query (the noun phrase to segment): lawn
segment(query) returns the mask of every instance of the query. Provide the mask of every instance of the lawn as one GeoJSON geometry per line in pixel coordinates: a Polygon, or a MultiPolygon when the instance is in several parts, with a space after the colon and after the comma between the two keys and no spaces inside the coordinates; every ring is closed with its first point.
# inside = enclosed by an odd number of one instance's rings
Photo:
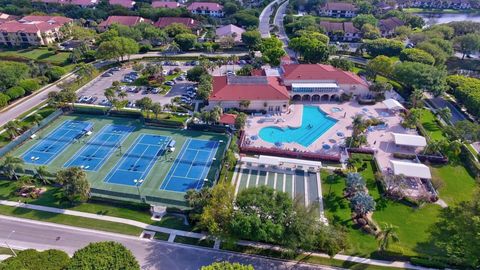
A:
{"type": "Polygon", "coordinates": [[[48,187],[48,190],[37,199],[31,199],[19,197],[14,194],[16,187],[15,182],[4,180],[0,180],[0,199],[16,201],[21,200],[30,204],[40,205],[59,208],[79,211],[117,217],[134,220],[153,225],[169,228],[187,231],[193,231],[192,227],[183,223],[183,219],[177,216],[166,214],[161,221],[152,221],[148,205],[137,204],[133,203],[116,203],[116,204],[100,201],[90,201],[90,202],[77,205],[71,205],[62,201],[61,198],[61,192],[58,188],[48,187]]]}
{"type": "Polygon", "coordinates": [[[471,199],[473,195],[475,189],[477,185],[474,178],[472,178],[468,172],[463,166],[457,165],[448,165],[444,166],[430,166],[433,178],[441,179],[443,184],[439,189],[440,198],[444,200],[448,205],[456,204],[462,201],[466,201],[471,199]]]}
{"type": "Polygon", "coordinates": [[[140,235],[143,230],[140,228],[129,225],[113,222],[92,219],[80,217],[74,217],[66,215],[53,213],[34,210],[0,205],[0,214],[4,215],[41,221],[61,224],[79,227],[104,231],[124,234],[137,236],[140,235]]]}
{"type": "Polygon", "coordinates": [[[35,48],[37,49],[7,50],[0,51],[0,58],[7,60],[20,60],[24,59],[29,60],[34,60],[40,62],[49,63],[62,66],[65,65],[70,54],[71,53],[65,52],[60,52],[50,51],[46,48],[35,48]]]}
{"type": "Polygon", "coordinates": [[[427,132],[430,139],[435,140],[441,140],[445,139],[443,132],[441,128],[438,124],[436,120],[436,116],[430,111],[425,109],[425,111],[424,109],[420,118],[420,122],[427,132]]]}
{"type": "MultiPolygon", "coordinates": [[[[397,231],[400,241],[391,245],[389,251],[389,258],[382,255],[377,252],[377,244],[373,235],[369,235],[355,228],[351,220],[351,212],[349,206],[349,202],[343,198],[343,190],[345,187],[345,179],[341,177],[328,177],[329,172],[323,171],[321,175],[322,177],[322,189],[324,197],[324,204],[327,217],[330,223],[335,223],[344,225],[347,229],[350,248],[345,252],[348,254],[375,258],[392,259],[392,256],[400,257],[405,256],[412,256],[424,254],[439,255],[431,247],[420,244],[427,241],[429,236],[428,230],[436,221],[441,208],[437,205],[430,204],[419,208],[414,208],[402,203],[385,199],[381,197],[377,184],[374,177],[374,163],[366,161],[364,169],[360,171],[366,182],[370,194],[376,202],[376,210],[373,216],[374,221],[378,224],[388,223],[398,227],[397,231]]],[[[449,186],[445,184],[445,188],[452,192],[449,186]]],[[[449,177],[445,175],[442,177],[449,177]]]]}

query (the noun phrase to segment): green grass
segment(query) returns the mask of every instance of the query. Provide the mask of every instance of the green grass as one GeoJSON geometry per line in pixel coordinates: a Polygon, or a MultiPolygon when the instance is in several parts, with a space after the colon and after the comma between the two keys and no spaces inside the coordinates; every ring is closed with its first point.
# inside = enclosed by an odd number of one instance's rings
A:
{"type": "Polygon", "coordinates": [[[480,10],[476,9],[461,10],[451,9],[434,9],[416,8],[404,8],[403,11],[410,13],[429,13],[448,14],[457,14],[472,13],[476,13],[480,12],[480,10]]]}
{"type": "Polygon", "coordinates": [[[204,247],[208,247],[213,248],[214,244],[214,241],[209,239],[202,239],[202,240],[197,238],[182,236],[177,235],[174,240],[175,243],[180,243],[184,244],[200,246],[204,247]]]}
{"type": "Polygon", "coordinates": [[[98,220],[81,217],[74,217],[66,215],[40,211],[22,208],[18,208],[0,205],[0,214],[3,215],[12,216],[40,221],[49,222],[85,228],[104,231],[124,234],[137,236],[140,235],[143,230],[140,228],[129,225],[118,223],[98,220]]]}
{"type": "MultiPolygon", "coordinates": [[[[14,255],[10,249],[6,247],[0,247],[0,255],[14,255]]],[[[16,252],[18,251],[14,249],[15,253],[16,252]]]]}
{"type": "Polygon", "coordinates": [[[159,232],[155,232],[154,239],[164,241],[168,241],[168,239],[170,235],[166,233],[159,232]]]}
{"type": "Polygon", "coordinates": [[[467,170],[463,166],[457,165],[448,165],[444,166],[431,166],[432,177],[437,179],[441,179],[442,185],[439,189],[439,194],[440,198],[444,200],[448,205],[456,204],[462,201],[467,201],[472,199],[474,191],[477,186],[475,179],[471,177],[467,170]]]}
{"type": "Polygon", "coordinates": [[[429,137],[433,140],[441,140],[446,139],[441,128],[437,122],[436,120],[436,116],[430,111],[425,109],[425,111],[424,109],[420,118],[420,122],[427,132],[429,137]]]}
{"type": "Polygon", "coordinates": [[[7,60],[34,60],[40,62],[50,63],[55,65],[59,65],[61,66],[66,65],[67,60],[70,54],[71,53],[65,52],[60,52],[50,51],[46,48],[37,48],[35,49],[27,49],[15,50],[13,49],[0,51],[0,58],[7,60]]]}
{"type": "Polygon", "coordinates": [[[338,22],[347,22],[353,20],[350,18],[339,18],[331,17],[317,16],[316,19],[318,18],[321,21],[338,22]]]}

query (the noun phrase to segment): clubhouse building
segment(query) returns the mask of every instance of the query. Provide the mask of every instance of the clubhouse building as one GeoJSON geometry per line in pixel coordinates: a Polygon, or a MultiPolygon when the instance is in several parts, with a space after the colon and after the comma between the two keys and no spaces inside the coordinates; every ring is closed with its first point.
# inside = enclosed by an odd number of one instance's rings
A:
{"type": "Polygon", "coordinates": [[[219,106],[224,109],[237,108],[246,110],[276,112],[283,112],[287,110],[290,101],[299,102],[316,102],[314,103],[339,101],[342,94],[350,95],[354,97],[364,95],[369,93],[367,82],[354,73],[341,70],[329,65],[317,64],[287,64],[280,67],[280,76],[266,76],[264,72],[256,72],[251,76],[215,76],[213,79],[213,90],[209,100],[209,106],[219,106]]]}

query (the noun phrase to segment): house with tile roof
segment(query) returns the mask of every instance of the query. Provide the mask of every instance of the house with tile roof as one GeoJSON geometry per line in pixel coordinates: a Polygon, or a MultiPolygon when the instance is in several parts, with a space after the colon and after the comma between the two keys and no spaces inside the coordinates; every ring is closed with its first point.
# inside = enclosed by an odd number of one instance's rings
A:
{"type": "Polygon", "coordinates": [[[324,29],[325,32],[332,41],[338,41],[355,42],[361,40],[361,31],[355,27],[352,22],[342,22],[320,21],[320,27],[324,29]]]}
{"type": "Polygon", "coordinates": [[[209,107],[212,108],[219,105],[224,111],[233,108],[239,108],[247,110],[274,112],[283,112],[287,110],[290,97],[286,86],[282,85],[279,77],[255,76],[213,76],[213,89],[209,99],[209,107]],[[249,107],[245,108],[241,105],[244,100],[250,101],[249,107]]]}
{"type": "Polygon", "coordinates": [[[199,22],[191,18],[185,17],[160,17],[157,22],[154,23],[154,27],[155,26],[159,28],[164,28],[172,24],[181,24],[185,25],[185,26],[198,34],[199,32],[200,26],[199,22]]]}
{"type": "Polygon", "coordinates": [[[135,1],[127,0],[109,0],[109,4],[112,5],[119,5],[126,8],[130,9],[133,8],[136,2],[135,1]]]}
{"type": "Polygon", "coordinates": [[[11,15],[4,13],[0,13],[0,24],[10,21],[17,20],[18,18],[17,16],[11,15]]]}
{"type": "Polygon", "coordinates": [[[385,37],[390,37],[395,33],[395,29],[406,24],[403,21],[396,17],[392,17],[385,19],[379,20],[378,27],[382,36],[385,37]]]}
{"type": "Polygon", "coordinates": [[[350,3],[342,2],[328,2],[322,6],[319,11],[319,14],[323,16],[341,18],[351,18],[356,16],[357,14],[357,10],[358,10],[356,6],[350,3]]]}
{"type": "Polygon", "coordinates": [[[363,79],[357,75],[351,72],[341,70],[329,65],[319,64],[289,64],[281,66],[281,74],[283,85],[287,87],[292,100],[297,101],[333,101],[338,100],[342,94],[350,94],[356,96],[364,95],[369,93],[368,83],[363,79]]]}
{"type": "Polygon", "coordinates": [[[141,23],[152,23],[151,20],[145,19],[141,17],[137,16],[109,16],[106,20],[102,21],[98,26],[99,31],[104,31],[113,24],[118,24],[131,27],[141,23]]]}
{"type": "Polygon", "coordinates": [[[222,26],[216,29],[216,40],[219,40],[224,37],[233,37],[233,38],[236,43],[240,43],[242,42],[241,38],[242,32],[243,34],[246,30],[242,28],[234,25],[233,24],[229,24],[229,25],[222,26]]]}
{"type": "Polygon", "coordinates": [[[74,21],[72,19],[60,16],[26,16],[17,21],[7,21],[0,25],[0,44],[7,46],[43,46],[61,41],[63,34],[59,29],[66,24],[70,24],[74,21]]]}
{"type": "Polygon", "coordinates": [[[177,2],[173,1],[153,1],[151,5],[153,9],[154,8],[166,8],[173,9],[183,7],[185,6],[177,2]]]}
{"type": "Polygon", "coordinates": [[[32,0],[32,2],[39,2],[49,4],[71,5],[75,5],[83,7],[92,7],[98,4],[99,2],[99,0],[32,0]]]}
{"type": "Polygon", "coordinates": [[[223,6],[217,3],[211,2],[192,2],[187,8],[192,14],[199,15],[203,15],[213,17],[224,17],[223,6]]]}
{"type": "Polygon", "coordinates": [[[456,10],[465,9],[478,8],[478,3],[474,6],[472,6],[473,1],[467,0],[442,0],[444,1],[436,0],[397,0],[398,6],[404,8],[421,8],[444,9],[458,9],[456,10]]]}

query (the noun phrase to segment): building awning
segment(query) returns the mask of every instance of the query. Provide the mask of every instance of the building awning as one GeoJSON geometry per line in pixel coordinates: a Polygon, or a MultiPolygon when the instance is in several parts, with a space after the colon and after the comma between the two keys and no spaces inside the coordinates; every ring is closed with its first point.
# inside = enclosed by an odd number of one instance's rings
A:
{"type": "Polygon", "coordinates": [[[292,83],[292,88],[320,88],[318,89],[325,88],[338,88],[338,84],[334,83],[292,83]]]}
{"type": "Polygon", "coordinates": [[[407,134],[392,133],[396,145],[410,146],[415,147],[425,147],[427,144],[426,140],[423,136],[407,134]]]}
{"type": "Polygon", "coordinates": [[[398,110],[405,109],[403,105],[401,105],[401,103],[394,99],[387,99],[383,101],[383,104],[390,110],[398,110]]]}
{"type": "Polygon", "coordinates": [[[408,177],[412,177],[426,179],[431,179],[431,173],[429,167],[425,165],[420,163],[406,162],[404,161],[390,160],[392,167],[394,175],[404,175],[408,177]]]}
{"type": "Polygon", "coordinates": [[[235,123],[237,116],[236,114],[222,114],[219,120],[219,123],[228,125],[232,125],[235,124],[235,123]]]}

